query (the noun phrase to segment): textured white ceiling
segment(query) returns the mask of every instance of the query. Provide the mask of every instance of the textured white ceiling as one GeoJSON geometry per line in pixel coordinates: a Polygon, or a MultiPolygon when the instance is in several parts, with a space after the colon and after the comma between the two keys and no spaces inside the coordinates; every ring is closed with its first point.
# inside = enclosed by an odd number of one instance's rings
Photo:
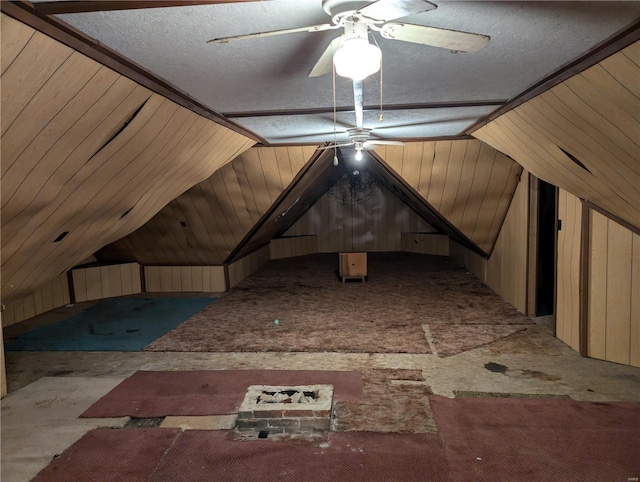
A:
{"type": "MultiPolygon", "coordinates": [[[[210,38],[325,23],[331,21],[322,9],[320,0],[274,0],[274,1],[59,15],[59,18],[137,63],[208,107],[222,113],[277,111],[319,108],[332,109],[332,76],[310,79],[307,75],[326,46],[340,31],[295,34],[239,41],[223,45],[205,44],[210,38]]],[[[383,53],[384,104],[414,104],[500,100],[512,98],[628,25],[640,15],[640,2],[436,2],[438,9],[403,19],[411,23],[479,33],[491,36],[490,46],[476,53],[453,53],[447,50],[388,40],[375,35],[383,53]]],[[[455,135],[494,108],[472,107],[452,110],[426,109],[386,112],[386,125],[410,124],[404,128],[387,128],[380,134],[387,138],[418,138],[455,135]]],[[[295,136],[333,131],[331,113],[322,115],[233,118],[268,141],[287,143],[296,141],[295,136]]],[[[338,78],[336,97],[339,106],[353,105],[352,91],[349,80],[338,78]]],[[[380,103],[378,75],[365,81],[365,103],[371,105],[380,103]]],[[[328,140],[324,137],[308,137],[303,142],[328,140]]],[[[351,126],[353,113],[340,119],[351,126]]],[[[375,127],[369,119],[364,126],[375,127]]]]}

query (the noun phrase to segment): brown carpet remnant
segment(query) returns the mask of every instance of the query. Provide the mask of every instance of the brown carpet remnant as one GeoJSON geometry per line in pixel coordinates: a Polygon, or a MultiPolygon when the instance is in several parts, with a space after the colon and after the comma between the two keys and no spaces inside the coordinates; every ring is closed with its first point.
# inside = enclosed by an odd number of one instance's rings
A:
{"type": "Polygon", "coordinates": [[[409,433],[433,433],[437,432],[429,402],[429,397],[432,393],[430,387],[425,384],[420,370],[382,369],[380,370],[367,370],[362,372],[363,382],[363,396],[361,400],[355,401],[336,401],[334,407],[335,416],[334,423],[334,429],[338,431],[359,431],[409,433]]]}
{"type": "MultiPolygon", "coordinates": [[[[532,323],[472,275],[450,263],[448,258],[407,253],[369,253],[368,258],[368,276],[366,284],[359,282],[340,283],[338,276],[338,255],[322,254],[271,261],[219,299],[169,333],[144,348],[150,351],[238,352],[276,352],[431,353],[421,325],[453,324],[474,325],[524,325],[532,323]]],[[[462,332],[466,340],[460,347],[471,348],[478,335],[467,336],[462,332]]],[[[436,349],[442,344],[451,343],[437,338],[436,349]]],[[[497,336],[505,336],[499,330],[497,336]]]]}

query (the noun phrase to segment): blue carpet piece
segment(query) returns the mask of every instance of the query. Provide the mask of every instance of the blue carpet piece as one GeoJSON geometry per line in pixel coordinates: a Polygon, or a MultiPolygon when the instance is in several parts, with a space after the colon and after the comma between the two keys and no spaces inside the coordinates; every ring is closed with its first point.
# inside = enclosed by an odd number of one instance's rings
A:
{"type": "Polygon", "coordinates": [[[5,343],[5,350],[10,351],[139,351],[154,340],[168,332],[217,299],[209,297],[207,298],[116,298],[104,300],[87,308],[84,312],[57,323],[37,328],[5,343]]]}

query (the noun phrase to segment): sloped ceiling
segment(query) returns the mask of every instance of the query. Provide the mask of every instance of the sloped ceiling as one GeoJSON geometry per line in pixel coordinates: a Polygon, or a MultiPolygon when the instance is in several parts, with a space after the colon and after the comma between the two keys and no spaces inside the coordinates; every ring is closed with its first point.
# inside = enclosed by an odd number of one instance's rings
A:
{"type": "Polygon", "coordinates": [[[259,221],[312,157],[315,151],[315,147],[280,147],[276,148],[254,148],[247,151],[203,181],[172,201],[144,226],[100,251],[97,255],[100,260],[135,260],[142,264],[173,264],[198,265],[221,264],[259,221]]]}
{"type": "Polygon", "coordinates": [[[531,173],[582,198],[587,200],[640,229],[640,41],[630,46],[507,113],[472,134],[510,156],[531,173]]]}
{"type": "Polygon", "coordinates": [[[450,235],[461,243],[485,256],[490,253],[503,221],[523,168],[508,157],[478,140],[459,140],[412,143],[397,147],[381,146],[359,164],[345,154],[336,168],[332,164],[333,150],[320,151],[314,156],[315,149],[307,147],[252,148],[170,203],[145,225],[130,235],[104,248],[96,256],[103,261],[134,260],[142,264],[216,264],[235,260],[262,246],[275,236],[281,235],[339,179],[349,170],[367,168],[385,186],[440,232],[450,235]]]}
{"type": "Polygon", "coordinates": [[[415,143],[408,143],[403,146],[380,146],[375,152],[420,195],[422,199],[484,253],[490,254],[498,235],[522,172],[522,167],[505,155],[485,143],[474,140],[458,140],[415,143]]]}
{"type": "MultiPolygon", "coordinates": [[[[321,34],[305,44],[297,34],[216,51],[204,50],[203,40],[253,27],[281,28],[303,20],[321,24],[327,20],[318,3],[278,1],[160,9],[47,16],[26,2],[2,3],[2,10],[16,12],[49,33],[69,40],[76,50],[2,14],[2,297],[7,300],[23,296],[103,247],[103,259],[136,259],[145,264],[210,264],[232,259],[268,238],[260,225],[298,197],[290,186],[313,186],[301,175],[319,143],[334,140],[331,78],[309,79],[305,75],[330,38],[321,34]],[[85,31],[60,27],[60,18],[85,31]],[[260,139],[264,147],[250,149],[260,139]]],[[[638,37],[639,2],[441,2],[437,11],[415,19],[417,23],[476,31],[484,25],[492,36],[490,47],[474,57],[397,42],[381,44],[385,58],[385,123],[373,126],[379,115],[379,92],[372,81],[365,90],[365,126],[371,125],[377,137],[405,139],[405,146],[381,148],[371,155],[380,178],[399,189],[404,203],[441,223],[438,227],[484,255],[491,252],[522,168],[591,202],[637,227],[640,223],[638,191],[639,66],[637,43],[536,97],[536,93],[554,84],[555,73],[570,74],[585,68],[575,62],[603,41],[596,54],[606,58],[612,45],[638,37]]],[[[337,80],[337,125],[340,130],[354,125],[351,90],[342,78],[337,80]]],[[[49,13],[100,4],[102,9],[122,4],[51,1],[49,13]]]]}
{"type": "Polygon", "coordinates": [[[254,141],[200,116],[146,89],[79,53],[2,14],[2,136],[1,140],[2,226],[2,298],[7,301],[30,293],[43,283],[58,276],[103,246],[124,236],[141,226],[167,203],[253,145],[254,141]]]}

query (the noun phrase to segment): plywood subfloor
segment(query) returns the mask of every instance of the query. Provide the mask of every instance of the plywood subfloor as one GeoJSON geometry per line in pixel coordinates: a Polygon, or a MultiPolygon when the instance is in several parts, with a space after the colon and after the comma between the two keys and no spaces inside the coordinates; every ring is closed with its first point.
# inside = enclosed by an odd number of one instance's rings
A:
{"type": "Polygon", "coordinates": [[[149,345],[145,350],[154,351],[233,352],[338,352],[347,353],[432,353],[422,325],[437,326],[437,334],[432,341],[433,346],[449,355],[480,346],[518,331],[532,323],[465,270],[450,263],[447,258],[409,253],[369,253],[368,258],[368,275],[366,283],[351,281],[344,284],[338,280],[338,255],[324,254],[271,261],[218,300],[169,333],[149,345]],[[475,326],[467,335],[459,326],[475,326]],[[482,338],[477,336],[480,326],[487,326],[482,338]],[[519,328],[495,330],[495,326],[519,328]],[[449,329],[455,336],[446,336],[449,329]]]}

